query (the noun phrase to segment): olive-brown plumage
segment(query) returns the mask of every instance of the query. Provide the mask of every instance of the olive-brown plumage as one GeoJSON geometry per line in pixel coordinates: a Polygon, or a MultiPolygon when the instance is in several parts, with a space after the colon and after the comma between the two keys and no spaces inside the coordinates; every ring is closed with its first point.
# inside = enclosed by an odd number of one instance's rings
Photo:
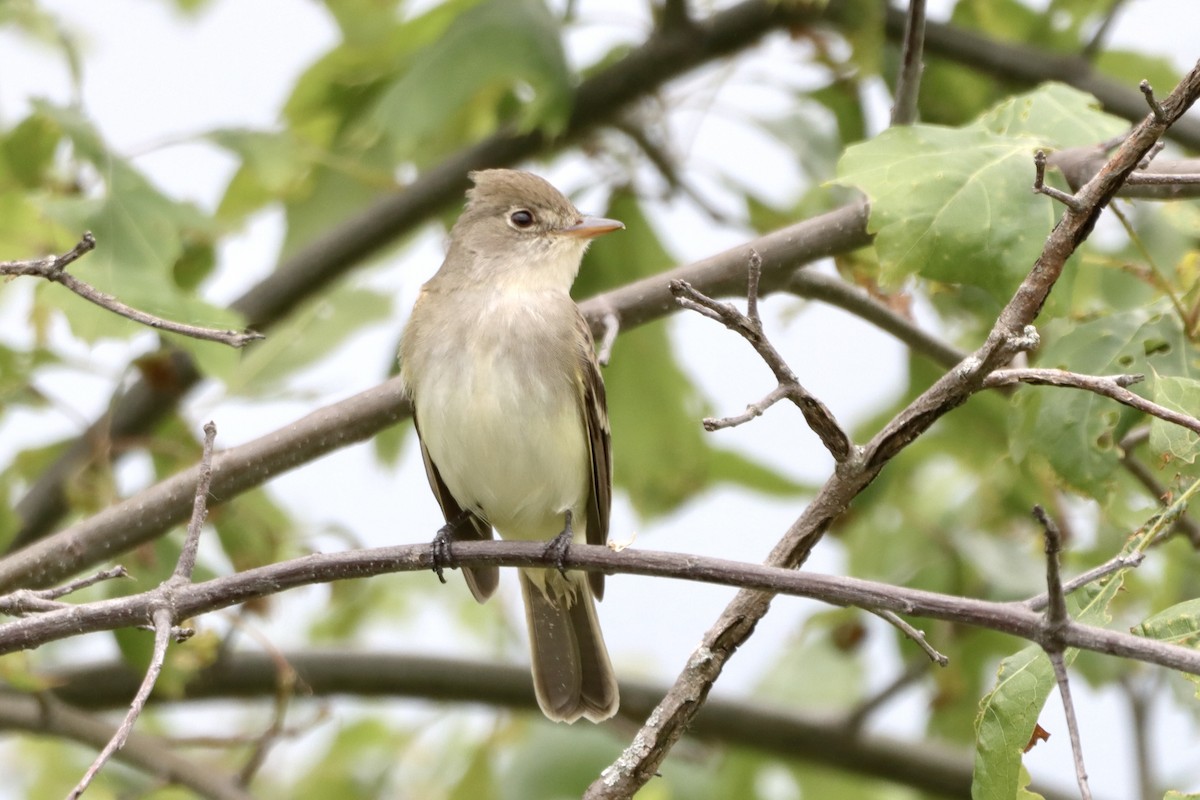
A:
{"type": "MultiPolygon", "coordinates": [[[[574,539],[601,544],[607,541],[611,486],[611,460],[605,396],[590,331],[569,293],[590,238],[623,227],[616,221],[582,216],[562,193],[537,176],[509,169],[475,172],[466,208],[451,231],[449,251],[439,271],[422,289],[400,345],[401,376],[410,395],[429,482],[455,539],[487,539],[494,529],[504,539],[552,541],[569,523],[574,539]]],[[[519,572],[530,637],[533,679],[539,704],[548,718],[571,723],[582,716],[596,722],[611,717],[618,705],[617,685],[597,620],[594,599],[603,595],[603,575],[523,568],[519,572]]],[[[482,602],[493,592],[499,579],[495,567],[463,570],[473,595],[482,602]]]]}

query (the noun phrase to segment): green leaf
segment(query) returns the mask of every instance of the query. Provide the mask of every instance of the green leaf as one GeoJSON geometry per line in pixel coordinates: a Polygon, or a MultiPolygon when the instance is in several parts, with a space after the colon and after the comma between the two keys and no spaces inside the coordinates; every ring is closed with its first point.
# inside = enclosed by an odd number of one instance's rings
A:
{"type": "Polygon", "coordinates": [[[269,337],[248,350],[226,382],[229,393],[249,396],[262,396],[271,394],[299,368],[310,364],[327,355],[366,324],[388,318],[392,311],[392,299],[377,292],[344,284],[321,295],[290,314],[282,324],[276,326],[269,337]]]}
{"type": "MultiPolygon", "coordinates": [[[[1107,492],[1119,464],[1115,442],[1137,416],[1114,401],[1091,392],[1053,388],[1025,387],[1017,393],[1010,431],[1015,459],[1022,460],[1028,452],[1044,456],[1058,474],[1072,486],[1098,497],[1107,492]]],[[[1195,369],[1189,365],[1190,348],[1177,317],[1172,313],[1143,308],[1106,315],[1071,327],[1063,321],[1050,324],[1042,331],[1045,344],[1038,354],[1038,366],[1064,369],[1085,374],[1141,373],[1149,376],[1149,384],[1134,385],[1132,390],[1155,392],[1159,374],[1178,376],[1190,375],[1195,369]]]]}
{"type": "Polygon", "coordinates": [[[1141,623],[1131,628],[1133,634],[1186,647],[1200,648],[1200,598],[1195,598],[1175,605],[1149,617],[1141,623]]]}
{"type": "Polygon", "coordinates": [[[218,216],[224,219],[239,219],[271,201],[296,197],[309,186],[310,171],[318,151],[315,146],[305,144],[289,132],[271,132],[240,129],[223,129],[209,132],[205,138],[241,158],[241,166],[230,183],[218,209],[218,216]]]}
{"type": "Polygon", "coordinates": [[[420,155],[422,162],[462,142],[476,139],[491,132],[502,118],[511,117],[518,130],[541,128],[552,134],[561,130],[569,114],[570,81],[557,22],[541,0],[493,0],[474,6],[454,19],[441,36],[417,53],[411,64],[381,96],[371,117],[392,141],[397,153],[405,159],[420,155]]]}
{"type": "Polygon", "coordinates": [[[1042,147],[1061,148],[1092,145],[1126,131],[1130,124],[1121,118],[1101,112],[1098,100],[1088,94],[1061,83],[1048,83],[1031,92],[1014,96],[1000,103],[981,116],[979,123],[988,130],[1002,136],[1033,136],[1042,147]]]}
{"type": "MultiPolygon", "coordinates": [[[[1186,464],[1193,465],[1200,454],[1200,435],[1179,425],[1152,416],[1150,424],[1150,447],[1160,464],[1175,462],[1176,467],[1186,464]]],[[[1194,415],[1200,411],[1200,380],[1182,377],[1155,375],[1153,383],[1152,400],[1167,408],[1188,415],[1194,415]]]]}
{"type": "Polygon", "coordinates": [[[285,557],[294,523],[286,510],[273,500],[264,489],[260,488],[239,495],[234,499],[213,510],[209,521],[215,528],[222,547],[235,570],[241,571],[275,562],[285,557]]]}
{"type": "Polygon", "coordinates": [[[1160,100],[1180,81],[1181,75],[1169,56],[1165,55],[1151,55],[1147,53],[1105,48],[1093,63],[1097,71],[1123,83],[1147,80],[1160,100]]]}
{"type": "MultiPolygon", "coordinates": [[[[37,111],[56,124],[73,145],[77,156],[91,163],[104,180],[103,194],[46,200],[45,210],[66,228],[76,231],[92,230],[97,240],[96,249],[73,270],[80,278],[140,310],[167,319],[216,328],[239,328],[241,319],[235,312],[208,304],[180,287],[175,273],[192,285],[205,267],[204,253],[217,233],[210,219],[192,204],[178,202],[161,193],[128,163],[111,153],[91,123],[76,110],[56,107],[44,102],[36,104],[37,111]]],[[[89,341],[107,337],[125,338],[144,330],[138,325],[53,286],[53,291],[39,291],[36,298],[43,307],[61,309],[75,334],[89,341]]],[[[189,348],[221,348],[220,344],[188,342],[189,348]]]]}
{"type": "Polygon", "coordinates": [[[895,286],[914,273],[935,280],[976,285],[989,290],[999,301],[1007,298],[1035,260],[1054,221],[1053,204],[1030,193],[1034,140],[996,135],[980,124],[958,129],[921,125],[887,129],[873,140],[849,147],[838,165],[838,182],[862,189],[872,202],[868,229],[876,235],[875,244],[886,281],[895,286]]]}
{"type": "Polygon", "coordinates": [[[39,188],[45,181],[61,139],[59,127],[45,115],[35,112],[14,127],[0,143],[0,150],[9,173],[25,188],[39,188]]]}
{"type": "MultiPolygon", "coordinates": [[[[1028,781],[1027,775],[1023,778],[1022,756],[1046,700],[1056,684],[1051,662],[1039,645],[1030,645],[1002,661],[997,673],[996,686],[981,701],[976,723],[976,748],[972,792],[972,800],[1011,800],[1028,781]]],[[[1108,607],[1123,585],[1123,570],[1099,583],[1085,587],[1068,597],[1068,609],[1073,619],[1083,623],[1100,625],[1110,621],[1108,607]]],[[[1067,649],[1063,659],[1068,665],[1073,661],[1077,651],[1067,649]]]]}

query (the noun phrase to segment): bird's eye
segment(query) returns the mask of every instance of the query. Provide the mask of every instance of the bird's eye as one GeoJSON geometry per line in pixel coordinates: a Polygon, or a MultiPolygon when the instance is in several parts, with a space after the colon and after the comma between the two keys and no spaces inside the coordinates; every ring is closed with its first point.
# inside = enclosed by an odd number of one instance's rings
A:
{"type": "Polygon", "coordinates": [[[533,213],[525,209],[519,209],[512,212],[510,216],[510,220],[513,226],[519,229],[526,229],[530,227],[534,224],[535,220],[533,213]]]}

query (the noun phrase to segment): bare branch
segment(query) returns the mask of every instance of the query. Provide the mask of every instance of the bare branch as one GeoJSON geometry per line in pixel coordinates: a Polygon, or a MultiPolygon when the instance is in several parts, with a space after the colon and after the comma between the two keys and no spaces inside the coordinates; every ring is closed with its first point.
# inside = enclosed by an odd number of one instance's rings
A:
{"type": "Polygon", "coordinates": [[[1079,211],[1082,206],[1074,196],[1044,183],[1045,171],[1047,163],[1047,153],[1039,148],[1034,155],[1035,171],[1035,179],[1032,189],[1034,193],[1043,194],[1062,203],[1075,211],[1079,211]]]}
{"type": "MultiPolygon", "coordinates": [[[[839,606],[885,610],[905,615],[950,621],[994,630],[1040,643],[1046,637],[1043,618],[1022,603],[996,602],[946,595],[849,577],[826,575],[685,554],[626,549],[617,554],[607,547],[575,544],[564,559],[566,568],[655,577],[666,577],[739,587],[760,595],[784,594],[809,598],[839,606]]],[[[433,562],[433,546],[427,543],[331,553],[314,554],[198,583],[174,587],[169,599],[177,620],[189,618],[302,586],[402,572],[429,572],[433,562]]],[[[142,624],[163,601],[161,586],[143,593],[72,606],[0,624],[0,655],[87,633],[142,624]]],[[[1200,650],[1070,621],[1060,634],[1064,645],[1150,663],[1200,675],[1200,650]]],[[[456,542],[454,555],[459,566],[545,567],[549,562],[543,543],[511,541],[456,542]]]]}
{"type": "Polygon", "coordinates": [[[995,371],[985,379],[984,385],[989,387],[1004,386],[1020,383],[1061,386],[1086,390],[1112,399],[1123,404],[1200,434],[1200,419],[1170,409],[1148,400],[1125,388],[1144,379],[1143,375],[1090,376],[1054,369],[1013,368],[995,371]]]}
{"type": "MultiPolygon", "coordinates": [[[[1119,555],[1100,565],[1081,574],[1075,578],[1062,584],[1062,590],[1065,595],[1069,595],[1078,589],[1102,579],[1116,572],[1126,569],[1131,569],[1140,566],[1145,557],[1145,553],[1141,551],[1136,551],[1131,553],[1119,555]]],[[[1050,600],[1049,593],[1042,593],[1031,598],[1024,603],[1032,611],[1042,611],[1048,607],[1050,600]]]]}
{"type": "Polygon", "coordinates": [[[1200,174],[1194,173],[1158,173],[1138,172],[1130,175],[1127,179],[1127,185],[1155,186],[1173,186],[1200,185],[1200,174]]]}
{"type": "Polygon", "coordinates": [[[169,608],[163,607],[155,611],[153,615],[155,638],[152,656],[144,678],[122,722],[113,736],[94,761],[76,786],[68,795],[68,800],[77,800],[111,757],[124,746],[153,689],[165,661],[166,651],[172,628],[172,615],[169,608]]]}
{"type": "Polygon", "coordinates": [[[61,255],[37,260],[0,262],[0,275],[39,277],[60,284],[81,297],[109,311],[149,327],[203,340],[217,342],[236,348],[241,348],[253,341],[265,338],[261,334],[251,331],[242,332],[213,329],[166,320],[128,306],[107,293],[102,292],[67,272],[66,267],[94,249],[97,242],[91,233],[87,231],[73,249],[61,255]]]}
{"type": "Polygon", "coordinates": [[[122,566],[118,565],[101,571],[92,575],[83,577],[68,582],[60,586],[42,590],[22,589],[0,597],[0,614],[19,616],[29,613],[43,612],[68,605],[55,601],[59,598],[106,580],[129,577],[129,572],[122,566]]]}
{"type": "MultiPolygon", "coordinates": [[[[1170,200],[1200,196],[1200,186],[1195,181],[1195,176],[1200,173],[1200,159],[1150,160],[1161,148],[1164,143],[1159,141],[1138,166],[1138,171],[1131,173],[1117,195],[1129,199],[1170,200]]],[[[1050,153],[1047,164],[1061,171],[1069,186],[1076,189],[1092,178],[1105,162],[1107,157],[1105,146],[1095,146],[1068,148],[1050,153]]]]}
{"type": "Polygon", "coordinates": [[[199,538],[207,513],[207,499],[212,473],[211,465],[216,428],[210,421],[204,426],[205,436],[192,516],[187,535],[172,576],[146,595],[150,599],[149,613],[155,636],[151,658],[144,677],[124,719],[112,737],[68,796],[68,800],[77,800],[112,756],[124,746],[156,683],[165,662],[169,639],[173,636],[180,642],[194,635],[192,630],[176,628],[174,622],[185,617],[179,615],[174,603],[174,593],[178,588],[189,584],[194,569],[199,538]]]}
{"type": "Polygon", "coordinates": [[[766,337],[758,313],[757,300],[762,262],[757,252],[751,251],[749,259],[748,314],[744,315],[730,304],[718,302],[698,291],[685,281],[675,280],[670,283],[670,288],[680,305],[719,322],[746,339],[772,370],[784,395],[799,408],[809,426],[818,436],[837,463],[844,462],[851,455],[852,447],[849,438],[828,408],[804,388],[786,362],[766,337]]]}
{"type": "Polygon", "coordinates": [[[866,291],[843,280],[823,274],[811,269],[797,269],[792,273],[787,289],[798,296],[823,302],[848,312],[892,335],[916,352],[926,356],[942,366],[949,367],[957,364],[967,357],[967,353],[942,341],[922,330],[912,321],[873,297],[866,291]]]}
{"type": "Polygon", "coordinates": [[[1061,535],[1057,526],[1041,506],[1034,506],[1034,515],[1043,526],[1045,542],[1047,591],[1048,601],[1045,614],[1047,634],[1041,644],[1052,664],[1059,691],[1064,707],[1076,770],[1077,780],[1083,800],[1091,800],[1076,716],[1063,654],[1065,650],[1058,633],[1070,624],[1060,572],[1061,535]]]}
{"type": "Polygon", "coordinates": [[[756,403],[748,404],[745,413],[734,416],[722,418],[703,418],[702,423],[706,431],[712,432],[727,428],[736,427],[760,416],[769,408],[777,402],[790,396],[788,387],[779,385],[761,400],[756,403]]]}
{"type": "Polygon", "coordinates": [[[1166,117],[1162,104],[1156,100],[1151,86],[1147,80],[1142,80],[1139,85],[1139,89],[1142,93],[1156,121],[1161,124],[1165,123],[1166,117]]]}
{"type": "MultiPolygon", "coordinates": [[[[970,795],[972,760],[969,750],[936,742],[913,742],[856,730],[846,721],[744,699],[713,698],[697,716],[687,735],[702,741],[751,748],[778,756],[891,781],[934,796],[959,800],[970,795]]],[[[319,698],[357,696],[378,704],[411,696],[446,703],[482,704],[538,713],[527,666],[484,661],[377,652],[350,652],[341,650],[288,652],[282,655],[297,672],[308,696],[319,698]]],[[[182,688],[182,697],[155,696],[150,702],[175,707],[182,702],[271,697],[277,686],[275,658],[267,654],[241,651],[200,672],[182,688]]],[[[92,709],[114,708],[135,691],[141,677],[118,659],[97,664],[79,665],[51,674],[56,694],[72,704],[92,709]]],[[[660,683],[623,679],[621,683],[622,715],[640,719],[649,714],[668,687],[660,683]]],[[[1065,793],[1047,792],[1046,800],[1071,800],[1065,793]]],[[[913,661],[924,674],[928,661],[913,661]]]]}
{"type": "Polygon", "coordinates": [[[1057,526],[1041,506],[1034,506],[1033,514],[1043,527],[1045,540],[1047,592],[1046,619],[1053,636],[1055,630],[1066,625],[1069,621],[1065,600],[1065,594],[1059,570],[1059,557],[1061,550],[1061,536],[1057,526]]]}
{"type": "Polygon", "coordinates": [[[906,636],[913,641],[923,650],[930,660],[942,667],[946,667],[949,663],[949,658],[932,647],[928,642],[923,631],[917,629],[893,612],[888,610],[867,609],[898,629],[906,636]]]}
{"type": "Polygon", "coordinates": [[[204,427],[205,435],[192,513],[187,533],[173,576],[177,580],[190,581],[194,570],[200,535],[207,516],[207,502],[212,476],[213,447],[217,430],[214,423],[210,421],[204,427]]]}
{"type": "Polygon", "coordinates": [[[900,69],[897,77],[891,121],[892,126],[909,125],[916,121],[921,78],[924,69],[923,56],[926,15],[925,0],[909,0],[903,38],[900,69]]]}

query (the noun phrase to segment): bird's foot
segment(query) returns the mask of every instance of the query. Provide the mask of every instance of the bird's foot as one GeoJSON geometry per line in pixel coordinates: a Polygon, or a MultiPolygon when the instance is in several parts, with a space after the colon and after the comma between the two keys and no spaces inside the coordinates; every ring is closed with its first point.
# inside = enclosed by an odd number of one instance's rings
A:
{"type": "Polygon", "coordinates": [[[565,514],[565,524],[563,530],[548,543],[544,551],[545,557],[551,559],[562,575],[566,573],[565,559],[573,540],[572,519],[572,513],[569,509],[565,514]]]}
{"type": "Polygon", "coordinates": [[[441,583],[446,583],[443,572],[444,568],[457,569],[457,564],[453,556],[451,547],[455,532],[464,524],[468,523],[468,513],[464,511],[457,517],[440,528],[437,532],[431,544],[432,548],[432,568],[441,583]]]}

